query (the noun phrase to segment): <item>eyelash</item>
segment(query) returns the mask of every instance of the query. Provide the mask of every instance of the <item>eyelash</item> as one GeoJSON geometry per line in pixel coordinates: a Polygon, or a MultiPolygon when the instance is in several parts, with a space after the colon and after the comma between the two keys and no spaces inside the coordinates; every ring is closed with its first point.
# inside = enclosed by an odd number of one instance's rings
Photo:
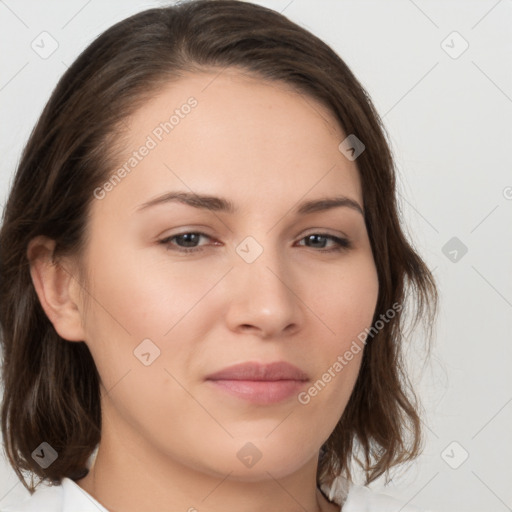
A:
{"type": "MultiPolygon", "coordinates": [[[[352,248],[352,243],[347,239],[338,237],[324,233],[311,233],[302,238],[300,241],[304,240],[312,236],[317,236],[328,239],[336,243],[338,245],[330,249],[318,249],[318,252],[327,253],[347,251],[352,248]]],[[[183,253],[191,253],[203,250],[203,246],[187,248],[176,246],[172,246],[171,241],[176,238],[191,234],[203,236],[211,239],[211,237],[201,232],[195,232],[191,231],[178,234],[167,237],[159,241],[160,244],[167,246],[168,250],[171,250],[183,253]]],[[[313,247],[307,247],[309,248],[316,249],[313,247]]]]}

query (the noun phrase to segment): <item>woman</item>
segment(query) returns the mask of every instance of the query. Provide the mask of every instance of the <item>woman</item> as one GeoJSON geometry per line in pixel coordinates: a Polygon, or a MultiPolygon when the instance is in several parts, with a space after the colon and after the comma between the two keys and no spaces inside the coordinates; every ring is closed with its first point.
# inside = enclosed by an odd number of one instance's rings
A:
{"type": "Polygon", "coordinates": [[[353,463],[358,462],[368,484],[395,466],[413,460],[421,450],[419,409],[402,367],[401,353],[405,300],[413,300],[414,320],[433,319],[437,300],[434,279],[401,230],[396,205],[393,161],[379,119],[366,92],[343,62],[325,43],[272,10],[237,0],[200,0],[139,13],[111,27],[87,48],[59,81],[25,148],[6,207],[0,238],[1,306],[4,393],[1,428],[9,461],[31,495],[26,502],[4,510],[179,510],[382,511],[400,505],[404,511],[416,509],[352,483],[353,463]],[[44,488],[25,484],[23,469],[54,486],[44,488]]]}

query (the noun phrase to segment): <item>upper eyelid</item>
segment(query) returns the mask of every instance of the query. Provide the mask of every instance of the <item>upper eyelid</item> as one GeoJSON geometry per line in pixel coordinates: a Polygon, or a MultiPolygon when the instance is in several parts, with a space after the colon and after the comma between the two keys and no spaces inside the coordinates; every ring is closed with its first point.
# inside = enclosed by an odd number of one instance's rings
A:
{"type": "MultiPolygon", "coordinates": [[[[325,229],[327,228],[312,228],[311,227],[312,231],[302,235],[300,239],[312,235],[317,234],[325,236],[331,236],[341,238],[349,238],[349,236],[343,233],[332,233],[325,229]]],[[[176,237],[188,234],[197,234],[211,239],[215,239],[215,237],[203,231],[195,230],[191,229],[163,237],[159,237],[159,241],[171,239],[176,237]]]]}
{"type": "Polygon", "coordinates": [[[167,236],[160,238],[159,241],[167,241],[177,237],[182,236],[188,234],[197,234],[204,237],[211,239],[215,239],[216,238],[204,232],[191,230],[187,230],[189,231],[185,231],[167,236]]]}

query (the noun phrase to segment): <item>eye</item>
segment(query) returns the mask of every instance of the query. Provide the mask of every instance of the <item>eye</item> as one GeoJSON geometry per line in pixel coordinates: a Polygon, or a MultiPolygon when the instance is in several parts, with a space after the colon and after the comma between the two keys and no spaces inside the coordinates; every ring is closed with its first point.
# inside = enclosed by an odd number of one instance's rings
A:
{"type": "Polygon", "coordinates": [[[340,252],[351,248],[352,246],[351,242],[347,239],[323,233],[312,233],[303,238],[301,241],[306,241],[306,247],[316,248],[320,250],[320,252],[340,252]],[[326,249],[326,244],[328,241],[333,242],[334,246],[330,248],[326,249]],[[307,245],[310,243],[311,245],[307,245]]]}
{"type": "MultiPolygon", "coordinates": [[[[201,238],[213,240],[211,237],[201,232],[186,232],[161,239],[159,243],[166,246],[168,250],[185,253],[189,253],[201,251],[204,244],[199,245],[201,238]]],[[[300,240],[300,242],[307,242],[300,245],[319,250],[319,252],[339,252],[350,249],[352,245],[348,239],[322,233],[312,233],[300,240]],[[327,242],[330,242],[335,245],[326,249],[327,242]]]]}
{"type": "Polygon", "coordinates": [[[207,235],[200,232],[187,232],[185,233],[179,234],[168,237],[159,241],[159,244],[166,245],[169,250],[174,250],[179,252],[183,252],[187,253],[199,251],[201,250],[201,246],[197,245],[202,237],[209,239],[212,239],[207,235]]]}

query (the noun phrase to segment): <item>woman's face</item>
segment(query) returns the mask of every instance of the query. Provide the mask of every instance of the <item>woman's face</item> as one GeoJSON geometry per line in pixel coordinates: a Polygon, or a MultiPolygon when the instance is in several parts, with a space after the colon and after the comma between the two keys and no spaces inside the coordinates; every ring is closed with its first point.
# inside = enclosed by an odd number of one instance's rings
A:
{"type": "Polygon", "coordinates": [[[89,276],[87,309],[81,304],[84,338],[94,358],[102,381],[103,442],[109,442],[126,461],[173,463],[206,473],[254,481],[287,475],[317,458],[319,449],[341,417],[356,380],[363,352],[353,349],[358,334],[371,325],[378,294],[378,279],[362,211],[363,199],[356,163],[347,159],[337,146],[346,138],[329,111],[309,96],[300,95],[282,84],[251,79],[232,70],[190,75],[170,85],[129,119],[126,149],[110,183],[96,190],[91,211],[88,242],[82,261],[89,276]],[[264,373],[234,375],[215,381],[207,377],[233,365],[249,362],[263,365],[285,361],[301,370],[304,380],[285,374],[266,374],[267,381],[246,381],[265,377],[264,373]],[[314,202],[344,197],[349,200],[328,208],[314,202]],[[180,192],[181,200],[170,196],[180,192]]]}

